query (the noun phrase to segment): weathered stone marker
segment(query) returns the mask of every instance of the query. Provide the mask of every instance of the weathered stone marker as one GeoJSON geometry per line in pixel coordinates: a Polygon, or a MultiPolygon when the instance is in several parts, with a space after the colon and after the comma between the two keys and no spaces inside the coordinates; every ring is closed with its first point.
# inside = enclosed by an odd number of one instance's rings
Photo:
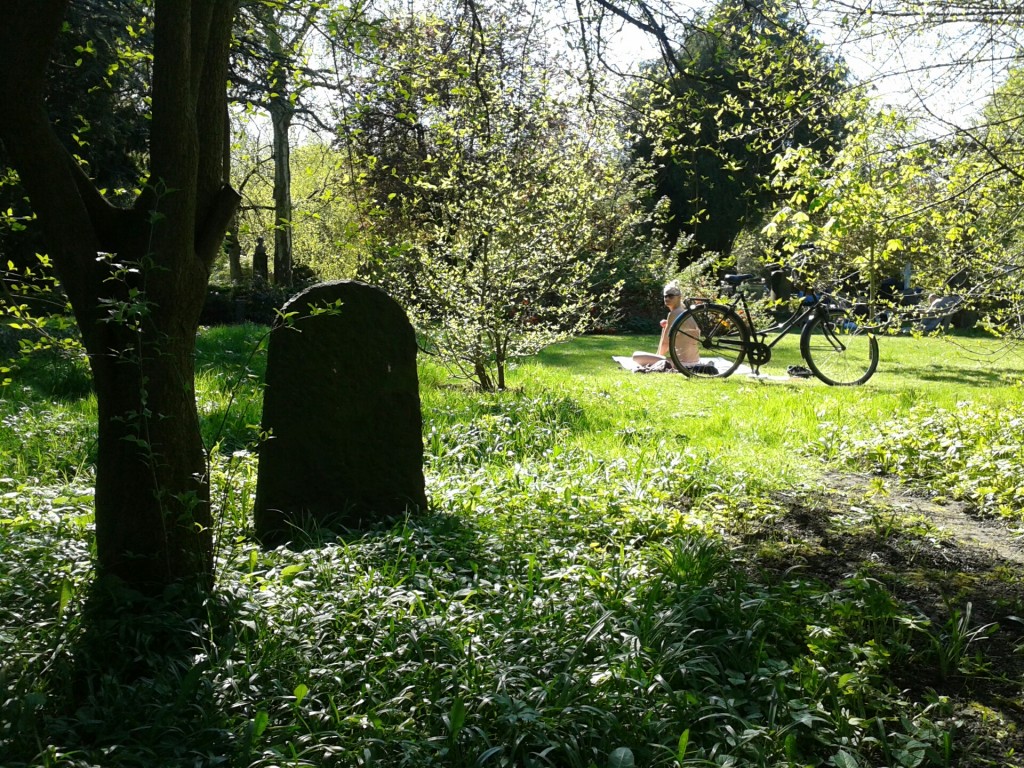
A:
{"type": "Polygon", "coordinates": [[[304,530],[351,528],[404,513],[409,509],[426,509],[421,416],[414,332],[403,309],[382,290],[360,282],[341,281],[315,285],[292,298],[282,311],[296,314],[289,324],[273,329],[269,342],[262,428],[270,436],[260,445],[255,514],[256,534],[264,544],[272,546],[301,538],[304,530]]]}

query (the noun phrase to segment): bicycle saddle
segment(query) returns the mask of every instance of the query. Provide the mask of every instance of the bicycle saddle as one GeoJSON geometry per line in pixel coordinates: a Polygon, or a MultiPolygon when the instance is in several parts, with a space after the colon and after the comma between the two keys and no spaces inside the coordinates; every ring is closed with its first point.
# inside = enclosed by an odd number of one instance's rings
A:
{"type": "Polygon", "coordinates": [[[723,278],[723,282],[735,287],[745,282],[756,278],[756,275],[748,273],[746,274],[735,274],[725,275],[723,278]]]}

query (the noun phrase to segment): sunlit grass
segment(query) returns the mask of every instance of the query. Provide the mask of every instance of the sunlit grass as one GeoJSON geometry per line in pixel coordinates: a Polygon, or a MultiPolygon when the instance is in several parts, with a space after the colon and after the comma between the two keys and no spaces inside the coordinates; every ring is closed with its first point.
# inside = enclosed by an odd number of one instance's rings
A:
{"type": "MultiPolygon", "coordinates": [[[[973,765],[973,741],[958,734],[953,706],[943,695],[907,691],[908,673],[933,674],[941,683],[987,661],[975,652],[987,629],[969,623],[969,608],[934,626],[867,569],[826,584],[789,567],[818,545],[772,529],[788,513],[776,492],[814,483],[832,462],[879,460],[879,424],[934,425],[935,435],[903,442],[925,459],[946,448],[947,424],[920,409],[1019,412],[1021,365],[1014,357],[980,363],[939,339],[883,338],[880,372],[863,388],[835,389],[810,381],[692,381],[679,375],[626,373],[610,357],[652,347],[654,338],[590,337],[558,346],[514,368],[509,392],[481,395],[425,359],[420,374],[430,511],[356,532],[322,532],[293,548],[262,551],[249,536],[256,473],[252,425],[258,423],[263,355],[251,354],[265,330],[247,326],[204,332],[197,355],[199,404],[213,455],[213,498],[218,528],[217,590],[206,621],[182,626],[161,611],[98,620],[85,611],[91,564],[91,498],[88,492],[92,399],[42,399],[39,388],[11,390],[0,399],[5,429],[0,445],[13,462],[0,492],[0,751],[5,766],[429,766],[637,766],[973,765]],[[762,570],[775,546],[785,567],[762,570]],[[160,644],[167,634],[180,638],[175,651],[160,644]]],[[[919,522],[912,527],[865,504],[846,515],[861,527],[913,538],[917,550],[938,546],[919,522]]],[[[798,358],[795,338],[784,341],[765,374],[780,374],[798,358]]],[[[1012,437],[982,424],[971,433],[980,441],[1012,437]]],[[[999,473],[999,464],[977,462],[965,449],[963,466],[999,473]]],[[[992,342],[971,339],[981,353],[992,342]]]]}
{"type": "Polygon", "coordinates": [[[952,409],[963,398],[995,405],[1019,401],[1019,390],[1013,386],[1024,379],[1024,357],[1019,350],[1007,349],[1003,342],[985,338],[934,338],[884,337],[880,340],[881,358],[877,374],[861,388],[830,388],[815,379],[787,379],[786,366],[800,362],[797,337],[782,339],[771,362],[761,370],[767,376],[786,380],[759,380],[737,374],[725,380],[695,380],[674,374],[629,374],[614,363],[611,357],[656,347],[657,337],[593,336],[553,347],[514,369],[511,385],[572,393],[582,404],[594,429],[578,437],[584,444],[603,452],[616,450],[624,431],[632,435],[641,432],[678,447],[684,445],[710,453],[741,468],[788,482],[805,475],[809,468],[799,449],[829,439],[838,428],[858,429],[897,417],[918,402],[952,409]]]}

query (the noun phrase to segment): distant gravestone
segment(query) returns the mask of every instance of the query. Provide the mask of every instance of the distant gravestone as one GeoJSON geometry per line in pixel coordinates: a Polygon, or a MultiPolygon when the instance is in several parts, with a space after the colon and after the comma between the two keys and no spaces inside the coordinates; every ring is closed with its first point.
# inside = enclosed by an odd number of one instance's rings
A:
{"type": "Polygon", "coordinates": [[[402,308],[380,289],[353,280],[319,284],[300,293],[287,303],[282,311],[295,314],[288,324],[273,329],[269,342],[262,428],[269,436],[261,443],[255,509],[256,534],[264,544],[272,546],[301,538],[301,531],[360,527],[366,523],[426,507],[421,417],[414,332],[402,308]]]}

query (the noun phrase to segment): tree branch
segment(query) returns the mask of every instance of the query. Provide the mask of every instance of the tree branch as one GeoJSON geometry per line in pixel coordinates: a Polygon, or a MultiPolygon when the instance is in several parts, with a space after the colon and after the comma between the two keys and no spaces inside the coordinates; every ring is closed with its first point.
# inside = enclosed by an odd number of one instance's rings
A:
{"type": "Polygon", "coordinates": [[[224,236],[241,199],[240,195],[230,185],[225,185],[220,189],[202,222],[197,226],[195,247],[198,258],[208,272],[215,259],[219,255],[224,236]]]}

